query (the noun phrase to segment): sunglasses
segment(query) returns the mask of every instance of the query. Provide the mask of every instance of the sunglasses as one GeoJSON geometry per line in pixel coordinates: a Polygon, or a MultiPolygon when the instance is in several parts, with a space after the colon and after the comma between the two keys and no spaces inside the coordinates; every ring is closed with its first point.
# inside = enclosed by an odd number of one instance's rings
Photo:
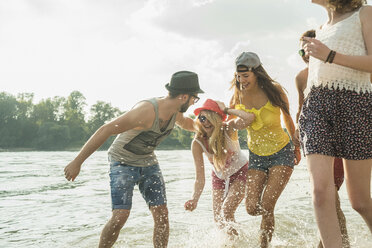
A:
{"type": "Polygon", "coordinates": [[[300,49],[298,52],[301,57],[302,57],[306,54],[305,53],[304,49],[300,49]]]}
{"type": "Polygon", "coordinates": [[[198,119],[201,123],[203,123],[207,120],[206,116],[200,115],[199,114],[198,119]]]}
{"type": "Polygon", "coordinates": [[[194,99],[194,104],[195,104],[201,99],[199,97],[194,95],[189,95],[192,96],[194,99]]]}

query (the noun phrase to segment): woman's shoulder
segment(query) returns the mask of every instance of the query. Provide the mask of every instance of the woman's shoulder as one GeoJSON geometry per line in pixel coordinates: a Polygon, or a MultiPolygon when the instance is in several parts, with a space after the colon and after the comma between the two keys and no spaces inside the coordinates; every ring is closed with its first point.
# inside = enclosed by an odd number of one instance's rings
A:
{"type": "Polygon", "coordinates": [[[191,143],[191,149],[194,150],[201,150],[199,151],[203,152],[203,141],[197,138],[194,138],[191,143]]]}
{"type": "Polygon", "coordinates": [[[370,20],[372,19],[372,6],[368,5],[364,5],[366,6],[362,6],[359,11],[359,15],[362,22],[367,19],[370,20]]]}

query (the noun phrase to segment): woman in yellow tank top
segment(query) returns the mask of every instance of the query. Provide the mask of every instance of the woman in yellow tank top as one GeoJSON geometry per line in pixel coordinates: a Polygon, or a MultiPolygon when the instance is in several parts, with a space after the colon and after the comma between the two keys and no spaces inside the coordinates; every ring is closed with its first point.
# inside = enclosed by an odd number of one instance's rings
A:
{"type": "MultiPolygon", "coordinates": [[[[301,157],[299,147],[291,148],[289,135],[283,130],[281,123],[281,113],[290,136],[294,139],[295,126],[289,112],[289,105],[287,97],[282,87],[277,83],[272,80],[262,66],[259,58],[255,53],[249,52],[243,52],[236,60],[236,76],[232,82],[232,86],[234,93],[230,103],[231,107],[244,110],[255,114],[255,120],[247,129],[248,133],[249,165],[246,198],[246,209],[249,215],[262,215],[261,230],[261,247],[268,247],[271,240],[274,229],[274,210],[276,202],[284,189],[292,173],[294,165],[299,163],[301,157]]],[[[294,144],[298,144],[298,140],[294,140],[294,144]]]]}

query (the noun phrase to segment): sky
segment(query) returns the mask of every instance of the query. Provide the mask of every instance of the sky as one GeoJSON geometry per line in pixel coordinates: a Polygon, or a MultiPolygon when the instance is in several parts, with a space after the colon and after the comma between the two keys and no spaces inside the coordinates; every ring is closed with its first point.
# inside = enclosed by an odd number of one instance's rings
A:
{"type": "Polygon", "coordinates": [[[129,109],[140,100],[156,96],[163,96],[168,93],[164,87],[175,71],[188,70],[198,73],[201,88],[207,93],[201,95],[200,105],[207,98],[217,99],[228,103],[232,93],[229,89],[229,83],[235,71],[234,60],[242,51],[251,51],[257,53],[269,75],[286,88],[289,97],[291,114],[295,116],[297,109],[297,94],[294,82],[295,75],[305,66],[297,52],[299,48],[299,38],[304,31],[318,27],[327,20],[326,11],[318,5],[312,4],[310,0],[128,0],[0,0],[0,92],[4,91],[14,95],[25,92],[34,93],[34,104],[49,97],[60,96],[66,97],[73,91],[78,90],[86,97],[87,109],[98,101],[108,102],[123,111],[129,109]]]}

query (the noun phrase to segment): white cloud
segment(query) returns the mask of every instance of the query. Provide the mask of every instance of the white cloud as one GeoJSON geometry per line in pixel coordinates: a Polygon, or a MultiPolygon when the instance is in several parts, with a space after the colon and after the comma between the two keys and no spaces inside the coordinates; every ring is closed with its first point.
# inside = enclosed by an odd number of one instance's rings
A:
{"type": "Polygon", "coordinates": [[[100,100],[109,102],[123,110],[130,108],[134,103],[144,98],[166,94],[164,86],[170,78],[171,74],[179,70],[190,70],[198,72],[202,88],[207,92],[202,98],[214,98],[228,101],[230,97],[229,84],[234,72],[234,59],[241,51],[254,51],[259,55],[267,71],[288,89],[292,112],[296,111],[297,96],[293,86],[294,77],[303,64],[298,61],[297,53],[299,36],[308,29],[318,27],[327,17],[320,7],[301,0],[190,0],[141,0],[131,1],[111,0],[107,1],[91,0],[14,0],[0,2],[0,83],[2,90],[15,94],[21,92],[35,92],[36,100],[57,95],[66,96],[73,90],[80,90],[87,99],[89,106],[100,100]]]}

